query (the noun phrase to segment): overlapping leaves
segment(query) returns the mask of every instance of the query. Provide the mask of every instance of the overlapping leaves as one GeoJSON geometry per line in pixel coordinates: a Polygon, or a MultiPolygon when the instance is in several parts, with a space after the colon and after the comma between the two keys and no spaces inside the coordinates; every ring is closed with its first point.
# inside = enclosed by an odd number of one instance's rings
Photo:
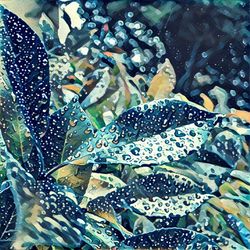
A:
{"type": "MultiPolygon", "coordinates": [[[[79,93],[80,99],[75,97],[67,104],[49,116],[49,108],[50,94],[48,80],[48,61],[46,53],[38,37],[17,17],[1,7],[1,21],[2,29],[0,34],[2,71],[1,86],[1,129],[5,143],[1,147],[1,159],[4,182],[0,193],[0,213],[2,220],[0,226],[0,242],[8,247],[12,245],[17,248],[28,248],[34,245],[52,245],[62,247],[79,247],[85,244],[94,248],[110,248],[114,247],[129,248],[184,248],[195,249],[208,247],[219,250],[219,245],[213,237],[199,233],[197,228],[184,229],[187,215],[195,221],[194,211],[200,208],[202,204],[217,206],[212,193],[218,190],[220,185],[229,175],[243,178],[240,170],[230,171],[226,168],[202,162],[205,153],[217,154],[227,164],[236,169],[244,159],[240,156],[246,147],[233,132],[225,132],[221,128],[221,116],[207,111],[187,101],[174,99],[157,100],[133,107],[124,112],[108,125],[96,131],[90,119],[95,111],[93,105],[106,95],[106,91],[112,90],[115,70],[120,69],[119,80],[125,82],[125,90],[129,89],[121,64],[117,63],[112,71],[107,68],[94,71],[93,76],[99,72],[101,76],[85,85],[87,89],[91,84],[91,92],[84,96],[84,87],[79,93]],[[228,141],[226,146],[219,144],[224,140],[228,141]],[[229,151],[233,151],[231,157],[225,157],[229,151]],[[140,229],[141,225],[145,225],[145,232],[140,229]],[[88,116],[85,108],[93,114],[88,116]],[[150,169],[143,174],[143,168],[150,169]],[[113,174],[107,172],[113,168],[113,174]],[[91,164],[98,164],[93,169],[91,164]]],[[[246,246],[250,243],[243,238],[249,235],[248,229],[235,218],[230,215],[227,219],[232,222],[232,228],[241,238],[246,246]]],[[[154,94],[155,100],[160,93],[155,93],[157,79],[161,79],[164,88],[164,65],[153,80],[148,94],[154,94]]],[[[243,194],[232,199],[246,201],[246,187],[242,184],[240,190],[243,194]]],[[[127,91],[130,106],[136,103],[131,92],[127,91]]],[[[105,103],[112,106],[113,98],[105,103]]],[[[168,82],[174,83],[168,75],[168,82]]],[[[115,60],[109,58],[114,66],[115,60]]],[[[231,197],[228,193],[225,198],[231,197]]]]}

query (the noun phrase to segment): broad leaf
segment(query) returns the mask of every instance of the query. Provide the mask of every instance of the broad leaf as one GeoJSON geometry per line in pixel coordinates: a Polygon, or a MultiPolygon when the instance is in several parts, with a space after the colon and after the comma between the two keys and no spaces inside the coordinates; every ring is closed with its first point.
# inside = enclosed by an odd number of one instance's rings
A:
{"type": "Polygon", "coordinates": [[[159,134],[168,130],[194,123],[198,121],[204,121],[215,118],[216,114],[205,111],[198,108],[185,102],[172,99],[163,99],[161,100],[153,101],[146,104],[140,105],[130,109],[121,114],[116,120],[98,132],[98,136],[104,136],[107,141],[111,143],[116,144],[123,142],[127,143],[139,140],[143,138],[150,137],[159,134]]]}
{"type": "Polygon", "coordinates": [[[140,165],[147,164],[161,164],[178,160],[199,149],[209,136],[209,131],[215,126],[218,118],[216,114],[207,112],[185,102],[174,100],[166,100],[155,101],[132,108],[122,114],[113,122],[107,126],[97,131],[94,137],[80,147],[76,152],[73,157],[68,158],[67,161],[73,164],[81,162],[81,164],[87,163],[120,163],[140,165]]]}
{"type": "Polygon", "coordinates": [[[159,216],[160,217],[179,216],[183,216],[190,212],[194,211],[197,208],[204,202],[209,199],[213,197],[212,195],[206,194],[193,193],[191,194],[178,195],[174,197],[168,197],[164,198],[156,197],[150,199],[148,198],[144,198],[138,199],[135,203],[131,204],[132,208],[146,216],[151,217],[155,217],[159,216]]]}
{"type": "Polygon", "coordinates": [[[21,113],[20,106],[17,102],[16,97],[6,75],[3,71],[3,76],[0,80],[0,96],[1,100],[0,111],[0,126],[2,133],[2,135],[6,142],[6,145],[10,151],[15,157],[17,160],[25,162],[29,159],[32,149],[34,143],[32,138],[30,129],[26,126],[24,117],[21,113]]]}
{"type": "Polygon", "coordinates": [[[50,95],[48,73],[48,62],[47,55],[40,40],[36,34],[21,20],[17,16],[0,6],[0,46],[1,50],[0,55],[1,67],[0,92],[1,97],[0,116],[0,126],[4,140],[8,149],[18,161],[20,161],[26,169],[36,177],[43,172],[43,161],[40,150],[39,138],[45,132],[47,125],[47,121],[49,109],[49,97],[50,95]]]}
{"type": "Polygon", "coordinates": [[[187,125],[167,132],[163,132],[159,135],[157,135],[147,138],[143,138],[137,141],[123,145],[119,145],[111,147],[105,141],[100,138],[97,145],[90,145],[91,147],[102,145],[100,149],[96,149],[94,154],[90,157],[88,163],[120,163],[134,165],[155,164],[162,164],[174,161],[177,161],[186,156],[200,149],[203,144],[207,139],[210,134],[209,132],[214,125],[206,122],[198,122],[196,123],[187,125]]]}
{"type": "MultiPolygon", "coordinates": [[[[76,149],[91,137],[93,136],[94,129],[91,122],[79,103],[77,97],[74,97],[68,104],[51,115],[50,122],[47,132],[41,139],[42,152],[45,159],[46,168],[50,170],[64,162],[69,157],[73,154],[76,149]]],[[[54,175],[58,182],[73,188],[80,195],[84,193],[87,187],[92,168],[90,165],[81,167],[77,164],[73,165],[68,165],[56,171],[54,175]]]]}
{"type": "Polygon", "coordinates": [[[169,166],[163,165],[165,166],[158,166],[154,169],[159,172],[166,171],[171,171],[171,172],[183,175],[191,179],[195,182],[199,184],[204,185],[205,190],[210,193],[212,193],[218,190],[220,185],[229,177],[232,170],[231,168],[222,167],[215,164],[205,163],[207,162],[193,161],[189,161],[191,162],[185,160],[182,162],[175,162],[169,166]],[[198,175],[196,174],[199,173],[198,175]]]}
{"type": "Polygon", "coordinates": [[[175,228],[170,228],[168,229],[163,229],[152,232],[131,237],[123,241],[121,245],[121,249],[150,249],[154,248],[173,249],[194,249],[192,250],[199,249],[220,249],[220,247],[214,242],[205,235],[187,229],[175,228]]]}
{"type": "Polygon", "coordinates": [[[91,211],[102,213],[110,211],[111,207],[118,212],[122,209],[131,209],[134,211],[149,217],[154,216],[167,217],[172,216],[182,216],[193,211],[201,205],[206,200],[213,196],[204,193],[204,187],[198,185],[188,178],[184,176],[171,173],[160,173],[158,174],[154,174],[137,179],[130,184],[117,190],[107,194],[106,196],[97,198],[89,202],[87,208],[91,211]]]}

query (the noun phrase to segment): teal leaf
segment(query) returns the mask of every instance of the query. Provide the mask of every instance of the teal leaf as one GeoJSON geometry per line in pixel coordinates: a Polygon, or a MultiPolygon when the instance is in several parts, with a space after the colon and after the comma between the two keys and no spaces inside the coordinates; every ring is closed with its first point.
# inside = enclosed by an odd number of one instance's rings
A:
{"type": "Polygon", "coordinates": [[[240,235],[241,240],[244,242],[245,246],[249,249],[250,247],[250,232],[241,220],[237,219],[238,218],[233,215],[229,214],[230,215],[227,215],[226,219],[228,223],[233,230],[240,235]]]}
{"type": "Polygon", "coordinates": [[[68,162],[73,164],[81,159],[86,159],[82,162],[107,164],[112,163],[120,163],[137,165],[150,164],[161,164],[176,161],[200,149],[210,134],[210,130],[216,125],[218,118],[216,114],[207,112],[189,104],[181,101],[163,99],[165,100],[155,101],[132,108],[122,114],[112,123],[96,132],[93,138],[79,148],[74,156],[67,159],[68,162]]]}
{"type": "Polygon", "coordinates": [[[87,208],[91,211],[102,210],[104,213],[111,205],[118,213],[123,209],[130,209],[140,214],[150,217],[164,217],[183,216],[199,207],[203,202],[212,197],[211,195],[205,193],[204,187],[197,184],[187,177],[178,174],[170,173],[161,173],[157,174],[153,174],[137,179],[129,184],[105,195],[97,198],[89,202],[87,208]]]}
{"type": "Polygon", "coordinates": [[[30,248],[34,245],[50,245],[62,247],[79,247],[83,241],[83,236],[85,232],[85,210],[80,208],[76,202],[76,198],[72,190],[64,186],[55,183],[52,178],[45,178],[37,181],[31,174],[27,173],[23,167],[13,158],[6,163],[8,181],[10,182],[12,192],[17,210],[17,221],[15,231],[16,231],[13,242],[13,248],[16,249],[30,248]]]}
{"type": "Polygon", "coordinates": [[[110,249],[113,247],[117,247],[124,238],[120,232],[109,224],[106,220],[99,217],[95,215],[90,213],[86,213],[85,215],[86,221],[86,231],[84,237],[84,241],[95,249],[110,249]]]}
{"type": "Polygon", "coordinates": [[[74,97],[71,102],[66,105],[51,115],[49,121],[49,125],[48,129],[46,133],[41,139],[42,151],[45,159],[46,167],[49,169],[58,165],[62,163],[75,152],[76,149],[91,137],[93,136],[94,130],[92,124],[87,115],[81,107],[78,101],[78,97],[74,97]]]}
{"type": "Polygon", "coordinates": [[[107,126],[99,131],[98,132],[98,137],[102,137],[107,138],[108,143],[119,144],[123,142],[128,143],[139,140],[143,138],[151,137],[159,134],[166,131],[194,123],[200,121],[206,121],[212,119],[216,117],[216,113],[211,113],[200,109],[186,102],[180,101],[173,99],[163,99],[154,101],[131,108],[120,115],[117,119],[107,126]]]}
{"type": "Polygon", "coordinates": [[[148,198],[144,198],[138,199],[135,203],[131,204],[132,208],[146,216],[151,217],[158,217],[183,216],[190,212],[192,212],[200,206],[207,200],[213,197],[213,196],[209,194],[190,193],[182,195],[178,195],[170,197],[160,198],[161,197],[148,198]]]}
{"type": "MultiPolygon", "coordinates": [[[[178,128],[147,138],[143,138],[137,141],[123,145],[119,145],[111,147],[105,147],[95,150],[95,155],[91,156],[89,163],[120,163],[133,165],[156,164],[162,164],[174,161],[177,161],[186,156],[200,149],[210,134],[210,131],[213,126],[206,122],[198,122],[195,124],[191,124],[178,128]]],[[[105,144],[101,137],[98,143],[105,144]]]]}

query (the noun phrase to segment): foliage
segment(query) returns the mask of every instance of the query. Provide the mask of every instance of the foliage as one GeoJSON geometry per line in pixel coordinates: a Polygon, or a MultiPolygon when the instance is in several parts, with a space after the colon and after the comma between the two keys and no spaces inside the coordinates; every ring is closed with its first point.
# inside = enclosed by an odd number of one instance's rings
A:
{"type": "MultiPolygon", "coordinates": [[[[112,25],[110,14],[127,7],[129,0],[109,3],[107,13],[101,1],[88,1],[84,4],[80,1],[43,1],[42,6],[52,6],[59,9],[58,24],[52,14],[42,13],[40,20],[44,45],[28,25],[4,7],[0,6],[0,45],[1,67],[0,90],[0,185],[0,244],[3,249],[29,249],[33,247],[40,249],[85,249],[110,248],[133,249],[141,248],[188,249],[248,249],[250,229],[249,204],[250,199],[249,164],[250,159],[249,148],[249,112],[245,110],[234,112],[228,106],[227,95],[220,87],[214,88],[211,95],[218,99],[217,103],[203,92],[203,106],[189,100],[179,92],[184,80],[176,81],[175,69],[167,58],[162,64],[158,60],[153,70],[150,66],[154,58],[161,58],[165,53],[164,43],[147,33],[146,26],[140,22],[133,24],[130,14],[126,17],[129,24],[112,25]],[[134,37],[134,45],[129,45],[128,36],[134,37]],[[124,51],[130,46],[134,46],[131,51],[124,51]]],[[[154,19],[153,25],[157,25],[164,17],[178,12],[183,6],[169,0],[155,20],[154,15],[158,3],[151,4],[143,14],[146,19],[154,19]]],[[[241,1],[230,1],[233,6],[242,5],[241,1]]],[[[216,1],[215,5],[225,5],[224,1],[216,1]]]]}

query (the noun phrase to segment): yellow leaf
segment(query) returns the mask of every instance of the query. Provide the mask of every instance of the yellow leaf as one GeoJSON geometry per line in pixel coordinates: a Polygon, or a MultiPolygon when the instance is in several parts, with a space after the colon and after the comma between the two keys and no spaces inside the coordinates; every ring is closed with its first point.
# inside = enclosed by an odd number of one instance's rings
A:
{"type": "Polygon", "coordinates": [[[154,97],[154,99],[162,99],[168,97],[170,93],[171,93],[175,86],[176,80],[176,76],[173,68],[169,60],[167,58],[164,63],[157,73],[153,78],[150,84],[150,86],[147,92],[147,95],[150,96],[154,97]]]}
{"type": "Polygon", "coordinates": [[[77,94],[79,94],[82,88],[82,86],[75,84],[70,84],[66,85],[63,85],[62,88],[68,90],[72,91],[77,94]]]}
{"type": "Polygon", "coordinates": [[[203,93],[201,93],[200,96],[203,100],[203,105],[208,111],[213,112],[214,110],[214,105],[210,98],[206,95],[203,93]]]}
{"type": "Polygon", "coordinates": [[[232,117],[240,118],[240,119],[244,120],[249,123],[250,123],[250,112],[242,110],[234,110],[233,112],[228,114],[227,116],[232,117]]]}

